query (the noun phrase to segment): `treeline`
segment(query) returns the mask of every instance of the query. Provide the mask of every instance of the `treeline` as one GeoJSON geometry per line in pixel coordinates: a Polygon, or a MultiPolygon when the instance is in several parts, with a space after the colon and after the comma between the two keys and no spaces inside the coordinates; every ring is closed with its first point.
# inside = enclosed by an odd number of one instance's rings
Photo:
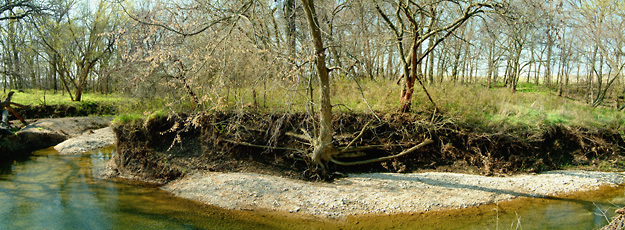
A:
{"type": "MultiPolygon", "coordinates": [[[[136,97],[153,97],[172,96],[206,108],[220,106],[229,101],[241,101],[250,95],[256,98],[256,91],[271,91],[277,88],[298,90],[315,86],[315,59],[303,4],[296,0],[178,1],[154,1],[8,0],[0,8],[1,40],[0,79],[3,89],[38,89],[67,92],[70,99],[79,101],[84,91],[104,93],[124,92],[136,97]]],[[[599,106],[625,95],[624,81],[622,71],[625,66],[625,5],[623,0],[473,1],[419,0],[342,0],[338,1],[319,1],[314,4],[331,78],[385,80],[414,79],[412,84],[405,87],[433,87],[445,82],[481,85],[485,87],[508,87],[514,91],[520,83],[541,84],[553,89],[558,95],[576,98],[594,106],[599,106]]],[[[297,95],[304,97],[309,94],[304,91],[297,95]]]]}

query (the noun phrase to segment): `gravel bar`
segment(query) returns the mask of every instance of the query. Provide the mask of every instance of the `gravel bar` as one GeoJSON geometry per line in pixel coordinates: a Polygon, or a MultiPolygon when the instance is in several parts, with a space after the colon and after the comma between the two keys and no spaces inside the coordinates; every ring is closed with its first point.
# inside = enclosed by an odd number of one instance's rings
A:
{"type": "Polygon", "coordinates": [[[203,172],[189,175],[165,185],[163,189],[183,198],[194,200],[228,209],[259,210],[270,210],[281,211],[333,218],[338,218],[348,215],[410,213],[452,208],[459,208],[484,204],[524,197],[543,197],[552,195],[594,190],[602,186],[617,186],[625,183],[625,174],[616,172],[566,171],[549,171],[540,174],[497,177],[451,173],[434,172],[407,174],[385,173],[353,174],[330,183],[301,181],[266,175],[249,173],[231,173],[203,172]]]}
{"type": "Polygon", "coordinates": [[[100,129],[93,131],[89,131],[79,136],[66,140],[59,144],[54,147],[61,155],[70,155],[84,153],[84,152],[113,145],[115,144],[115,136],[110,126],[105,128],[100,129]]]}

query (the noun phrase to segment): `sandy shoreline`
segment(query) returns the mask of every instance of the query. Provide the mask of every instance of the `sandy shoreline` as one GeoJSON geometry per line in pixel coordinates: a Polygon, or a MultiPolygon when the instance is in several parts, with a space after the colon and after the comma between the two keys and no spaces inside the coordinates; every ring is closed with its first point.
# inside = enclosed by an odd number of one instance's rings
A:
{"type": "Polygon", "coordinates": [[[243,173],[197,173],[169,183],[162,188],[177,196],[229,209],[259,209],[281,211],[333,218],[339,218],[347,215],[412,213],[433,210],[465,207],[502,201],[520,197],[543,197],[558,194],[595,190],[602,186],[615,186],[625,183],[625,174],[612,172],[568,171],[550,171],[534,175],[517,175],[505,177],[494,177],[438,172],[411,174],[394,174],[389,173],[355,174],[348,177],[339,179],[331,183],[307,182],[259,174],[243,173]]]}

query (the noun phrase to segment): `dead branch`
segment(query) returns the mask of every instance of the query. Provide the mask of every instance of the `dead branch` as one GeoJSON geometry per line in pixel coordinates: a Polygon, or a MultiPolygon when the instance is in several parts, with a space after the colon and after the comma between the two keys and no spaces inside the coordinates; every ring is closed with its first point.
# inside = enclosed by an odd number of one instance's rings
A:
{"type": "Polygon", "coordinates": [[[356,142],[356,140],[360,139],[369,125],[371,124],[371,121],[367,122],[361,130],[359,134],[344,148],[346,149],[350,147],[350,146],[356,142]]]}
{"type": "Polygon", "coordinates": [[[304,140],[309,142],[312,143],[313,139],[308,135],[302,135],[291,132],[286,132],[285,135],[290,136],[304,140]]]}
{"type": "Polygon", "coordinates": [[[244,142],[225,139],[222,140],[236,145],[239,145],[253,147],[269,149],[284,150],[296,151],[301,152],[301,150],[293,148],[282,147],[278,147],[262,145],[258,145],[245,142],[244,142]]]}
{"type": "Polygon", "coordinates": [[[12,97],[15,92],[11,91],[7,96],[7,97],[4,101],[0,102],[0,110],[6,110],[10,112],[17,118],[25,125],[28,125],[28,123],[15,111],[9,106],[14,105],[15,105],[22,108],[25,108],[25,106],[12,102],[11,103],[11,99],[12,97]]]}
{"type": "Polygon", "coordinates": [[[426,145],[433,143],[434,141],[430,139],[426,139],[426,140],[419,144],[396,155],[389,156],[383,157],[367,160],[351,162],[345,162],[339,161],[333,158],[330,159],[330,161],[336,164],[345,166],[356,165],[372,163],[388,160],[403,156],[404,155],[411,153],[420,148],[421,148],[426,145]]]}

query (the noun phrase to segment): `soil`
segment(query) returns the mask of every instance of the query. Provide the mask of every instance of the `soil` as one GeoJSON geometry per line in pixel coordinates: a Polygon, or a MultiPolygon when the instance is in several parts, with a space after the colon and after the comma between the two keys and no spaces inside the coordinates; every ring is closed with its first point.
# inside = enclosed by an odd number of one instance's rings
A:
{"type": "Polygon", "coordinates": [[[343,161],[357,161],[396,154],[429,138],[435,142],[412,153],[392,160],[364,165],[348,166],[331,165],[326,175],[310,162],[308,155],[312,150],[310,143],[295,136],[314,130],[313,118],[307,114],[217,113],[176,114],[125,124],[116,124],[113,128],[118,140],[117,154],[114,159],[118,172],[123,175],[164,182],[176,179],[183,175],[198,172],[233,172],[256,173],[308,181],[333,180],[351,173],[389,173],[450,172],[489,175],[509,175],[521,173],[535,173],[566,168],[612,170],[621,170],[625,162],[624,152],[625,142],[616,130],[583,128],[555,125],[544,127],[540,131],[512,128],[505,130],[480,130],[470,127],[457,125],[452,120],[426,118],[418,114],[336,114],[333,119],[334,132],[334,145],[340,148],[354,141],[353,147],[361,148],[358,156],[339,159],[343,161]],[[362,131],[363,135],[354,140],[362,131]]]}

